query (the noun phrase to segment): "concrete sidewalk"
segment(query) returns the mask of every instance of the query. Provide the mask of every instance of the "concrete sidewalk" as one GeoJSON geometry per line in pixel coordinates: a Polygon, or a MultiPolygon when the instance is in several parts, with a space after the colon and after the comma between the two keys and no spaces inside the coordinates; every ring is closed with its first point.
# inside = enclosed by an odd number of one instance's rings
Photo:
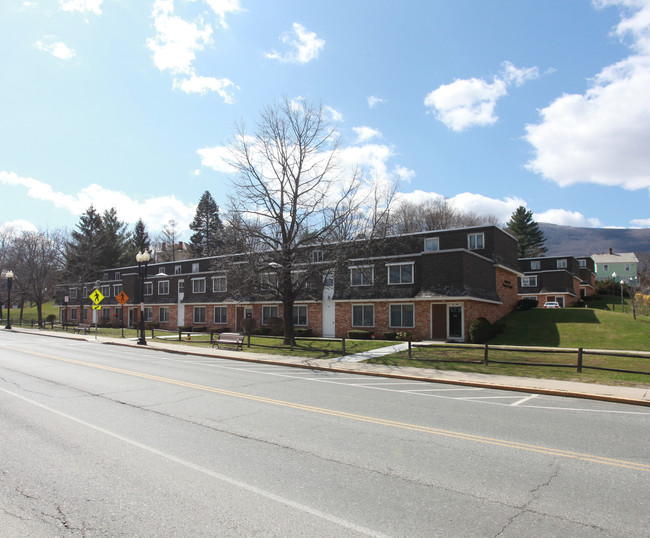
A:
{"type": "Polygon", "coordinates": [[[362,362],[371,356],[393,353],[404,344],[393,345],[357,355],[327,359],[310,359],[302,357],[278,355],[202,347],[193,349],[190,345],[181,345],[158,340],[147,340],[147,346],[138,346],[135,339],[112,338],[92,335],[81,335],[41,330],[21,329],[13,328],[14,331],[53,337],[67,338],[107,344],[135,347],[143,350],[152,349],[188,355],[231,359],[243,361],[363,375],[423,381],[542,394],[591,399],[645,406],[650,406],[650,387],[615,386],[565,381],[431,369],[370,364],[362,362]]]}

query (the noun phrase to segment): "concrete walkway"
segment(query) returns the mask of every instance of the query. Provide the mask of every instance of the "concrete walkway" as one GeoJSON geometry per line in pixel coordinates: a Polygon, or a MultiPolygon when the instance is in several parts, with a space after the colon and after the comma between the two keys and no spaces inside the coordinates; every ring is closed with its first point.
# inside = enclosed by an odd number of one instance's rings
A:
{"type": "Polygon", "coordinates": [[[82,335],[34,329],[13,328],[13,331],[45,336],[83,340],[97,343],[136,347],[145,352],[147,348],[182,354],[208,357],[233,359],[243,361],[363,375],[433,382],[468,386],[599,400],[646,406],[650,406],[650,378],[647,386],[641,387],[617,386],[554,380],[431,369],[372,364],[361,362],[369,358],[393,353],[397,350],[406,349],[407,344],[397,344],[359,354],[331,359],[312,359],[301,357],[279,355],[203,347],[194,349],[189,345],[181,345],[159,340],[147,340],[147,346],[138,346],[135,339],[112,338],[92,335],[82,335]]]}

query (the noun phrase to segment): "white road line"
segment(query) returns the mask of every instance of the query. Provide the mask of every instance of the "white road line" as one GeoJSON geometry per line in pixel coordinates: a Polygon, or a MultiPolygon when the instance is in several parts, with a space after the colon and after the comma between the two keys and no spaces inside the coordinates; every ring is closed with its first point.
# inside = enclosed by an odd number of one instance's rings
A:
{"type": "Polygon", "coordinates": [[[512,406],[519,406],[519,405],[532,399],[537,397],[539,395],[537,394],[532,394],[528,396],[510,404],[512,406]]]}

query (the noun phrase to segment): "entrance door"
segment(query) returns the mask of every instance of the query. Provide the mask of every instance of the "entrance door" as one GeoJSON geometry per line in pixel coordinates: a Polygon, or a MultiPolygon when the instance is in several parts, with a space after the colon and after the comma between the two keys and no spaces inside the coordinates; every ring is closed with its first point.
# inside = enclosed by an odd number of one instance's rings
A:
{"type": "Polygon", "coordinates": [[[334,292],[334,276],[330,274],[325,276],[322,300],[322,337],[335,337],[335,302],[332,300],[334,292]]]}
{"type": "Polygon", "coordinates": [[[463,323],[462,306],[449,306],[449,338],[458,339],[464,339],[463,330],[463,323]]]}
{"type": "Polygon", "coordinates": [[[447,340],[447,308],[445,304],[431,304],[431,336],[432,340],[447,340]]]}

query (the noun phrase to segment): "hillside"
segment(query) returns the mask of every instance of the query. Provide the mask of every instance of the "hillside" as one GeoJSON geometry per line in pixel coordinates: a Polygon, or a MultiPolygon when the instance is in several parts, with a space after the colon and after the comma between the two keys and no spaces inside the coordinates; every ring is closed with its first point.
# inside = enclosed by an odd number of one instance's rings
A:
{"type": "Polygon", "coordinates": [[[573,227],[563,226],[546,223],[538,223],[546,238],[547,256],[560,256],[564,255],[583,256],[609,252],[610,247],[614,252],[650,252],[650,228],[642,229],[613,229],[573,227]]]}

